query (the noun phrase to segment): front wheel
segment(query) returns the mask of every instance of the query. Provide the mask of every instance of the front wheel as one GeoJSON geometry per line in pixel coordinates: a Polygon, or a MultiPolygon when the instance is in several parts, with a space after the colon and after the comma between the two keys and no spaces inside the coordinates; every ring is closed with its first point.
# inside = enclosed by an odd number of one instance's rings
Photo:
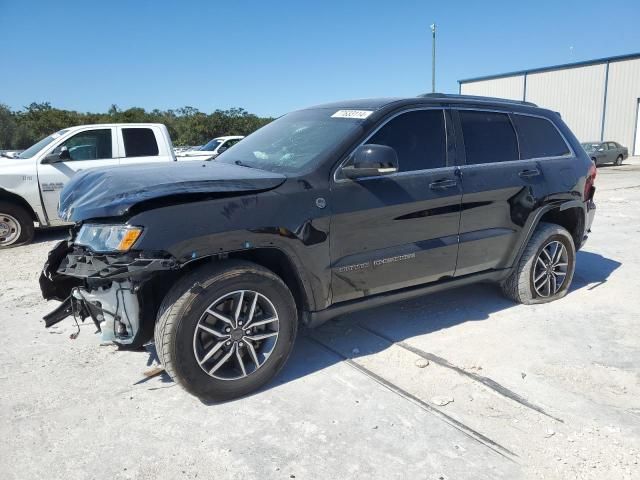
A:
{"type": "Polygon", "coordinates": [[[168,374],[189,392],[206,401],[224,401],[248,394],[266,384],[280,371],[291,353],[297,330],[297,311],[290,291],[279,277],[269,270],[248,262],[226,262],[202,267],[183,278],[167,295],[160,309],[155,331],[155,343],[159,358],[168,374]]]}
{"type": "Polygon", "coordinates": [[[619,156],[618,156],[614,163],[616,167],[617,166],[620,166],[622,164],[623,160],[623,156],[621,155],[619,156]]]}
{"type": "Polygon", "coordinates": [[[572,237],[566,229],[556,224],[541,223],[529,241],[520,260],[509,277],[501,283],[502,288],[505,295],[515,301],[524,304],[531,304],[546,303],[564,297],[567,293],[574,275],[576,252],[572,237]]]}
{"type": "Polygon", "coordinates": [[[33,220],[28,212],[22,207],[13,203],[5,202],[0,202],[0,248],[8,248],[31,242],[34,236],[34,225],[33,220]]]}

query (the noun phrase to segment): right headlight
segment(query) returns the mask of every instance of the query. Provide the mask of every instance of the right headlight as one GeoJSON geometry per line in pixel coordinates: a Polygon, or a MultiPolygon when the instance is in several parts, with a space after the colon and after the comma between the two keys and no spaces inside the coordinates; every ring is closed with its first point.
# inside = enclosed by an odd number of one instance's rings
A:
{"type": "Polygon", "coordinates": [[[75,240],[74,244],[85,246],[96,252],[113,252],[111,251],[125,252],[129,250],[139,238],[143,230],[141,227],[125,225],[89,224],[85,224],[81,228],[75,240]]]}

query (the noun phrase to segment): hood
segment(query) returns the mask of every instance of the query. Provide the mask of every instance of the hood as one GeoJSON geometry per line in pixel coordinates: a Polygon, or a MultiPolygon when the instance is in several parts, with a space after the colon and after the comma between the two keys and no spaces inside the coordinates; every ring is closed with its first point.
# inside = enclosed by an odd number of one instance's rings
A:
{"type": "Polygon", "coordinates": [[[184,156],[195,156],[212,155],[216,152],[212,151],[204,150],[192,150],[190,151],[183,152],[179,155],[184,156]]]}
{"type": "Polygon", "coordinates": [[[184,196],[196,194],[235,193],[239,194],[272,189],[282,184],[287,178],[283,175],[241,166],[212,162],[169,162],[89,169],[76,174],[60,193],[59,216],[66,221],[77,222],[92,218],[121,216],[127,213],[135,205],[147,201],[172,196],[184,196]]]}

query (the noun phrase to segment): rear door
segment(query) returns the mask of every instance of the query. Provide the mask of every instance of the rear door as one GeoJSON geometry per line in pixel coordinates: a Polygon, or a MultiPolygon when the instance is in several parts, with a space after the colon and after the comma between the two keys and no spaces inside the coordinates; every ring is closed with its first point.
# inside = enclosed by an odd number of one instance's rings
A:
{"type": "Polygon", "coordinates": [[[453,162],[454,144],[450,129],[450,114],[442,109],[420,109],[397,114],[380,127],[365,143],[386,145],[396,149],[399,161],[399,172],[390,175],[352,180],[341,178],[338,170],[334,178],[331,195],[332,220],[331,228],[332,285],[333,303],[437,280],[453,275],[455,269],[461,188],[453,162]]]}
{"type": "Polygon", "coordinates": [[[155,126],[126,126],[118,128],[119,158],[122,165],[137,163],[148,163],[173,160],[159,127],[155,126]]]}
{"type": "MultiPolygon", "coordinates": [[[[463,194],[462,198],[458,260],[455,275],[460,276],[483,271],[509,267],[510,255],[517,244],[520,232],[530,214],[547,194],[543,170],[537,159],[523,154],[521,158],[516,129],[508,112],[473,109],[459,109],[455,113],[459,145],[465,164],[461,166],[463,194]]],[[[522,128],[526,128],[526,119],[517,118],[522,128]]]]}
{"type": "Polygon", "coordinates": [[[611,162],[615,162],[617,160],[618,156],[622,154],[621,147],[614,142],[608,142],[607,144],[609,148],[609,152],[610,154],[609,158],[611,162]]]}
{"type": "Polygon", "coordinates": [[[68,150],[71,159],[51,164],[38,164],[38,177],[45,209],[50,222],[55,225],[62,223],[57,212],[60,192],[69,179],[76,173],[84,169],[116,165],[118,164],[118,160],[114,154],[117,150],[117,146],[115,138],[115,129],[111,127],[97,129],[93,128],[78,132],[54,148],[50,153],[60,153],[63,147],[68,150]]]}

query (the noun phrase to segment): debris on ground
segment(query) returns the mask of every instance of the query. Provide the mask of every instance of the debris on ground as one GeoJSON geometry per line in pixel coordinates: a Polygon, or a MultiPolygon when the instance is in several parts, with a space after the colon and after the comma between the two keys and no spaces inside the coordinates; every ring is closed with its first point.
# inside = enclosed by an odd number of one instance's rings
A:
{"type": "Polygon", "coordinates": [[[144,376],[150,378],[158,375],[163,373],[165,368],[159,365],[151,369],[144,372],[143,373],[144,376]]]}
{"type": "Polygon", "coordinates": [[[419,368],[424,368],[428,366],[429,364],[429,360],[422,358],[420,358],[415,361],[415,366],[417,366],[419,368]]]}
{"type": "Polygon", "coordinates": [[[450,403],[454,402],[454,400],[452,397],[442,396],[437,396],[432,398],[432,403],[439,406],[444,406],[450,403]]]}

